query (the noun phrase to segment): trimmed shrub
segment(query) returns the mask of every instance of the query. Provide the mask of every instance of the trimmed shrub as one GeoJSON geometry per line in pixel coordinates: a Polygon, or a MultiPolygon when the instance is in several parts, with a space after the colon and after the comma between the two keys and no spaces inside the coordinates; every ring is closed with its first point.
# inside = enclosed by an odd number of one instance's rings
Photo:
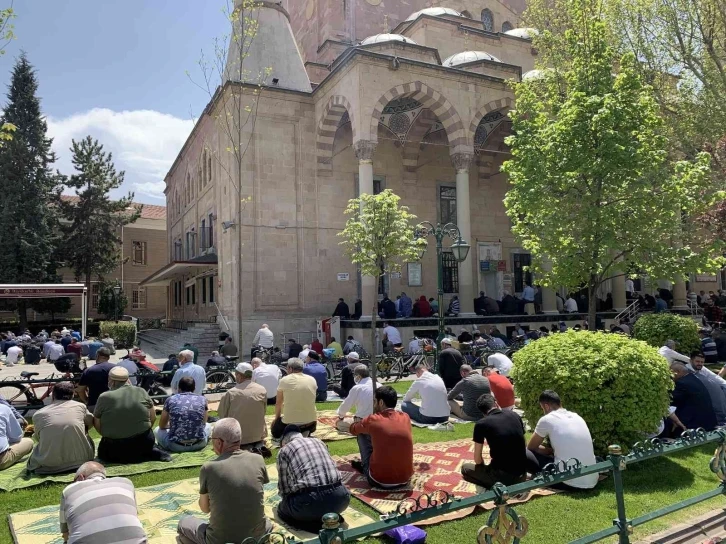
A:
{"type": "Polygon", "coordinates": [[[537,399],[544,390],[551,389],[559,394],[566,409],[578,413],[587,423],[594,441],[596,453],[606,454],[608,445],[618,444],[626,450],[636,442],[642,440],[646,434],[655,432],[661,420],[668,412],[670,390],[674,387],[667,361],[652,347],[622,335],[583,331],[569,331],[540,339],[526,346],[514,354],[514,366],[511,374],[526,417],[533,427],[543,414],[537,399]]]}
{"type": "Polygon", "coordinates": [[[668,339],[675,340],[679,352],[688,355],[694,350],[701,349],[701,342],[698,334],[699,326],[693,319],[675,314],[667,313],[647,314],[642,316],[636,321],[632,332],[634,338],[641,340],[656,348],[662,347],[668,339]]]}
{"type": "Polygon", "coordinates": [[[114,339],[116,348],[124,348],[128,349],[135,345],[137,333],[135,323],[128,321],[121,321],[117,322],[113,321],[102,321],[100,324],[100,331],[101,335],[107,334],[114,339]]]}

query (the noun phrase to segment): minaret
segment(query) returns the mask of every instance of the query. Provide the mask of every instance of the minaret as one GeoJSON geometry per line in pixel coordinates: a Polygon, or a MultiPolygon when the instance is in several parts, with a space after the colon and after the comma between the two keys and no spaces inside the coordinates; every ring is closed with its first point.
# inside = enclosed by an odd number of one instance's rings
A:
{"type": "MultiPolygon", "coordinates": [[[[262,0],[254,3],[254,7],[240,15],[235,22],[235,36],[231,36],[225,71],[225,80],[238,81],[311,93],[312,87],[291,29],[288,12],[282,7],[282,3],[262,0]],[[252,40],[245,39],[243,30],[245,19],[256,21],[257,30],[252,40]],[[240,61],[243,67],[240,71],[240,61]]],[[[250,5],[249,0],[235,0],[236,10],[244,3],[250,5]]]]}

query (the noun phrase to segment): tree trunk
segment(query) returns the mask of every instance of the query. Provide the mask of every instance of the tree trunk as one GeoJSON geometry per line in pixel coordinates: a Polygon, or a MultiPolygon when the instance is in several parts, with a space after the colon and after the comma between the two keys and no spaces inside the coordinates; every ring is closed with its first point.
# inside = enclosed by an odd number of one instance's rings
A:
{"type": "Polygon", "coordinates": [[[371,359],[371,372],[370,372],[374,396],[377,385],[377,351],[376,332],[376,328],[378,313],[377,306],[378,290],[376,285],[376,289],[373,290],[373,297],[370,302],[372,310],[371,317],[371,344],[372,348],[371,359]]]}
{"type": "Polygon", "coordinates": [[[592,331],[596,330],[597,296],[597,291],[599,284],[594,276],[591,277],[588,287],[588,330],[592,331]]]}
{"type": "Polygon", "coordinates": [[[26,301],[22,299],[18,299],[17,306],[17,310],[19,318],[19,328],[24,331],[28,327],[27,312],[27,305],[26,301]]]}

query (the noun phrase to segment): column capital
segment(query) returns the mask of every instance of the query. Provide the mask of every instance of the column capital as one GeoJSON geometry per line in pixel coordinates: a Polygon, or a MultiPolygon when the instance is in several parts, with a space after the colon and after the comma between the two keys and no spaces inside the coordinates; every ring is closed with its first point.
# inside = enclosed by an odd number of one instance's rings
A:
{"type": "Polygon", "coordinates": [[[368,140],[359,140],[353,144],[354,149],[357,159],[361,162],[372,162],[373,157],[377,144],[378,143],[368,140]]]}
{"type": "Polygon", "coordinates": [[[451,160],[457,172],[457,173],[464,172],[468,172],[471,165],[474,159],[474,154],[465,152],[460,152],[451,154],[451,160]]]}

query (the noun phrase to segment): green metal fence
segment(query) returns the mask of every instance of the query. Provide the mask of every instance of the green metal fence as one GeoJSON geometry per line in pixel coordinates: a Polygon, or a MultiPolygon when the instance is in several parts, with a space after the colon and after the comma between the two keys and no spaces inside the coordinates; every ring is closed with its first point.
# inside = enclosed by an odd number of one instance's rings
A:
{"type": "MultiPolygon", "coordinates": [[[[655,439],[635,444],[628,454],[623,454],[619,445],[610,446],[607,460],[583,467],[577,459],[549,465],[532,480],[511,486],[497,484],[489,491],[464,499],[455,497],[441,491],[421,496],[418,500],[406,499],[400,503],[395,511],[381,517],[379,521],[361,527],[341,529],[338,514],[328,514],[323,518],[324,526],[318,538],[308,542],[315,544],[340,544],[380,533],[393,528],[419,522],[493,500],[497,506],[491,511],[486,525],[479,530],[476,539],[479,544],[518,544],[528,531],[528,521],[507,504],[510,498],[535,489],[546,487],[590,474],[612,472],[614,480],[617,510],[612,526],[574,541],[569,544],[590,544],[616,535],[620,544],[631,544],[630,536],[634,528],[656,519],[726,493],[726,430],[707,432],[699,429],[685,432],[680,439],[668,443],[655,439]],[[701,446],[710,443],[719,445],[709,465],[721,482],[715,489],[635,518],[628,518],[625,505],[622,475],[629,465],[701,446]]],[[[258,544],[281,543],[286,540],[278,532],[259,538],[258,544]]],[[[242,544],[256,544],[251,541],[242,544]]]]}

